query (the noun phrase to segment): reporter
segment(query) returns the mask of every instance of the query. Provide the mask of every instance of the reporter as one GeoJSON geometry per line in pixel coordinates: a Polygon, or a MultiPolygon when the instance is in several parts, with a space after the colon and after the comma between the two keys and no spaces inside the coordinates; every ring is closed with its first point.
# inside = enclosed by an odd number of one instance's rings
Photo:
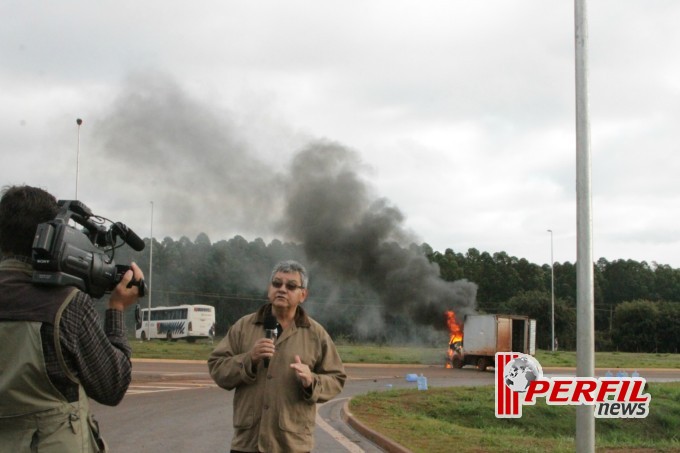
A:
{"type": "Polygon", "coordinates": [[[283,261],[274,267],[268,287],[268,302],[254,313],[244,316],[234,324],[209,356],[208,365],[213,380],[222,388],[235,391],[233,406],[234,435],[231,442],[231,452],[299,453],[312,451],[314,444],[313,434],[316,421],[316,404],[328,401],[340,393],[347,377],[341,360],[332,339],[323,327],[303,310],[301,305],[307,298],[309,281],[306,269],[296,261],[283,261]],[[268,319],[272,315],[278,332],[276,341],[266,337],[265,329],[270,329],[268,319]]]}
{"type": "Polygon", "coordinates": [[[89,295],[75,288],[66,286],[39,286],[32,283],[31,252],[37,225],[54,219],[59,209],[55,198],[44,190],[28,186],[12,186],[3,190],[0,209],[0,451],[83,452],[106,451],[106,446],[88,406],[88,397],[102,404],[115,406],[123,399],[131,380],[131,350],[124,331],[123,311],[139,298],[138,287],[127,288],[128,282],[144,278],[141,270],[134,262],[111,293],[103,327],[89,295]]]}

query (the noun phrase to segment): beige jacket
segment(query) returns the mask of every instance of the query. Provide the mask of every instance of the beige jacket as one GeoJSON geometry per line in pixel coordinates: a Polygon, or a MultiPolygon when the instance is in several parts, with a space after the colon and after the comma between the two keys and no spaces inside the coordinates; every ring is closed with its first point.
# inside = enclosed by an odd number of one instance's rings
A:
{"type": "Polygon", "coordinates": [[[246,316],[237,321],[211,354],[208,363],[211,376],[219,386],[228,390],[235,389],[233,422],[234,432],[231,448],[240,451],[257,451],[269,453],[283,452],[287,453],[312,451],[314,441],[313,437],[316,414],[316,404],[328,401],[341,392],[346,378],[344,367],[332,339],[321,325],[306,315],[302,308],[298,307],[294,324],[282,332],[276,343],[276,351],[267,369],[261,361],[256,370],[252,370],[252,361],[248,353],[256,340],[264,337],[263,319],[266,312],[271,310],[270,304],[266,304],[255,313],[246,316]],[[314,381],[310,389],[304,389],[293,370],[288,366],[296,360],[294,355],[299,355],[303,363],[308,364],[314,375],[314,381]]]}

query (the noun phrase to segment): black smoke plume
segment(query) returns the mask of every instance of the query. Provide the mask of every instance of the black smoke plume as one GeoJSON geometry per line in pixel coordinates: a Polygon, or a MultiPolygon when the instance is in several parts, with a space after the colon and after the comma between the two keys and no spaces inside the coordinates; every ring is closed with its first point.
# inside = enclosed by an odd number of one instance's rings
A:
{"type": "Polygon", "coordinates": [[[475,310],[477,285],[466,281],[446,282],[440,278],[438,266],[430,262],[419,249],[401,245],[409,240],[409,235],[403,227],[404,215],[385,199],[373,196],[370,186],[361,176],[363,165],[355,152],[337,143],[317,142],[298,152],[293,160],[287,191],[287,200],[284,224],[289,237],[302,243],[309,258],[321,264],[339,278],[358,281],[374,290],[382,303],[382,315],[384,319],[396,316],[405,316],[422,325],[443,326],[443,313],[451,308],[459,315],[471,314],[475,310]]]}
{"type": "MultiPolygon", "coordinates": [[[[201,232],[218,239],[237,234],[296,241],[303,244],[309,261],[333,280],[359,282],[376,294],[380,304],[365,310],[361,317],[368,330],[387,327],[398,317],[420,325],[444,326],[443,313],[451,308],[461,316],[475,309],[476,285],[467,281],[445,282],[440,278],[438,266],[429,262],[419,249],[410,246],[413,237],[404,227],[404,214],[386,199],[376,196],[367,177],[369,170],[354,151],[338,143],[316,141],[297,149],[281,150],[281,143],[303,142],[298,139],[273,141],[269,159],[264,159],[251,145],[252,140],[233,112],[218,109],[191,97],[169,78],[158,74],[138,74],[128,79],[118,95],[93,128],[98,147],[90,143],[90,150],[99,165],[89,171],[97,189],[105,190],[106,200],[119,207],[154,199],[157,225],[173,225],[171,235],[189,236],[201,232]],[[101,181],[117,181],[105,185],[101,181]]],[[[119,209],[115,209],[122,218],[129,218],[119,209]]]]}

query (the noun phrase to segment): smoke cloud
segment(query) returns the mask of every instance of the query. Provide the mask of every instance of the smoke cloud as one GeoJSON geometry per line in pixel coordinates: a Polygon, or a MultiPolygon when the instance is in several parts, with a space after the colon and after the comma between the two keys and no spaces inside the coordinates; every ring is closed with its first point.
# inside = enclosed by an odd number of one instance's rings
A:
{"type": "MultiPolygon", "coordinates": [[[[114,177],[134,186],[137,192],[156,204],[157,225],[169,226],[165,234],[169,236],[189,235],[194,232],[204,232],[210,237],[221,237],[246,232],[265,237],[272,233],[271,218],[280,215],[275,209],[282,204],[275,194],[282,192],[283,175],[278,169],[266,164],[254,155],[246,137],[240,130],[233,113],[217,110],[191,97],[169,78],[156,74],[140,74],[129,78],[105,114],[92,128],[96,145],[93,150],[97,162],[107,162],[87,173],[94,175],[95,188],[111,186],[99,184],[114,177]]],[[[130,190],[114,190],[105,195],[116,206],[127,204],[130,190]]]]}
{"type": "Polygon", "coordinates": [[[307,256],[345,280],[356,280],[373,289],[380,299],[384,317],[405,316],[422,325],[442,326],[444,311],[452,309],[461,316],[475,311],[477,285],[467,281],[447,282],[441,279],[438,266],[430,262],[418,248],[402,246],[412,238],[403,226],[404,215],[384,198],[375,197],[367,181],[362,178],[362,164],[357,153],[337,143],[316,142],[299,151],[293,161],[287,188],[287,202],[284,221],[286,235],[303,244],[307,256]]]}
{"type": "MultiPolygon", "coordinates": [[[[308,259],[339,280],[360,282],[377,295],[381,305],[368,308],[364,320],[371,319],[370,326],[357,322],[357,329],[374,330],[396,318],[408,318],[423,326],[444,326],[443,313],[451,308],[461,315],[474,312],[477,286],[467,281],[445,282],[439,276],[438,265],[430,263],[418,248],[409,246],[414,238],[404,227],[404,214],[387,200],[376,195],[367,178],[369,171],[356,152],[338,143],[317,140],[272,159],[264,159],[254,151],[249,139],[230,112],[218,111],[192,98],[171,80],[162,76],[146,74],[130,78],[106,113],[94,128],[97,159],[107,164],[91,171],[97,180],[103,181],[112,174],[134,177],[135,190],[157,203],[159,223],[172,226],[167,235],[187,235],[191,232],[203,232],[220,240],[235,234],[251,234],[265,238],[290,240],[302,243],[308,259]],[[130,161],[139,174],[129,176],[130,161]]],[[[131,192],[127,190],[106,194],[112,204],[120,205],[131,192]]]]}

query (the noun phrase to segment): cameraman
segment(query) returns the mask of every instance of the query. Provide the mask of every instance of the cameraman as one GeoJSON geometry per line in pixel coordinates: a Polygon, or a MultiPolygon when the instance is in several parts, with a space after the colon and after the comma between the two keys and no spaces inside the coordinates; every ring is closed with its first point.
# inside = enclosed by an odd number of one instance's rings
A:
{"type": "Polygon", "coordinates": [[[37,225],[54,219],[59,209],[56,198],[42,189],[27,186],[14,186],[3,189],[0,203],[0,451],[81,452],[106,451],[106,445],[99,435],[97,424],[88,410],[88,397],[102,404],[113,406],[122,401],[131,380],[131,350],[124,332],[123,310],[138,300],[138,287],[126,287],[132,278],[140,281],[144,274],[134,262],[110,295],[103,328],[90,296],[72,287],[62,286],[39,286],[32,283],[31,253],[37,225]]]}

